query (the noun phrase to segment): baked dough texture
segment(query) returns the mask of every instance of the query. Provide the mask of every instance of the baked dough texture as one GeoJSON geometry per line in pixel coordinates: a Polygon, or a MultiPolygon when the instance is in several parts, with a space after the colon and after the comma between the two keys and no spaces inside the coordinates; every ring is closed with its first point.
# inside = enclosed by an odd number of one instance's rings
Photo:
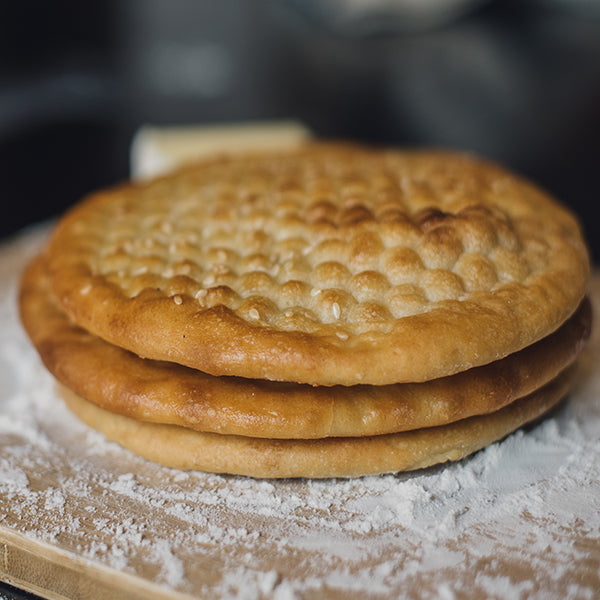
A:
{"type": "Polygon", "coordinates": [[[585,294],[589,271],[588,253],[575,216],[541,190],[499,166],[473,157],[439,151],[401,151],[342,144],[308,143],[292,150],[207,159],[154,180],[98,192],[71,209],[59,222],[44,248],[23,273],[19,299],[21,320],[44,364],[60,383],[67,405],[85,422],[134,452],[167,466],[260,477],[344,477],[415,469],[464,457],[541,416],[565,396],[576,372],[575,362],[590,334],[591,310],[585,294]]]}
{"type": "Polygon", "coordinates": [[[177,425],[201,431],[258,438],[292,438],[301,439],[381,435],[442,425],[476,415],[491,413],[540,388],[573,363],[590,335],[591,306],[586,299],[579,310],[553,334],[531,346],[499,361],[448,377],[421,383],[374,386],[367,385],[323,387],[227,377],[217,377],[175,364],[144,359],[98,338],[69,321],[50,292],[42,257],[31,263],[24,275],[21,294],[21,312],[23,323],[49,371],[68,388],[104,409],[143,421],[177,425]]]}
{"type": "Polygon", "coordinates": [[[473,417],[447,425],[388,435],[345,438],[327,438],[316,440],[276,440],[203,433],[177,426],[143,422],[107,411],[83,399],[65,388],[62,393],[69,407],[83,422],[103,433],[111,440],[154,462],[178,469],[191,469],[264,478],[308,477],[313,478],[350,477],[420,469],[439,463],[459,460],[496,441],[529,422],[535,420],[556,405],[569,389],[572,372],[568,371],[531,395],[513,403],[493,414],[473,417]]]}
{"type": "Polygon", "coordinates": [[[46,252],[50,285],[63,310],[81,327],[113,344],[147,358],[178,363],[210,374],[303,383],[322,386],[367,384],[376,385],[427,381],[489,363],[529,346],[554,331],[580,306],[589,272],[588,255],[577,223],[571,214],[538,188],[500,167],[469,156],[433,151],[401,151],[314,143],[295,151],[241,156],[202,162],[145,184],[127,185],[93,195],[70,211],[58,225],[46,252]]]}

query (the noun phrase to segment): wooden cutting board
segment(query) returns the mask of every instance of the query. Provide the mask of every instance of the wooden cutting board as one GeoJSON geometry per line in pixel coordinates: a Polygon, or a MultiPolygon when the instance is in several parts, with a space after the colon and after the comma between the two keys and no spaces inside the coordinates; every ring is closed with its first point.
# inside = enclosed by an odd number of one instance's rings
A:
{"type": "Polygon", "coordinates": [[[2,565],[0,571],[1,579],[14,586],[50,599],[93,598],[100,600],[141,599],[155,598],[159,599],[190,598],[191,596],[170,591],[139,578],[83,560],[75,554],[63,551],[58,548],[15,532],[13,528],[3,527],[0,533],[0,544],[2,565]]]}
{"type": "MultiPolygon", "coordinates": [[[[537,426],[519,432],[460,463],[406,475],[318,481],[303,480],[275,482],[171,470],[146,462],[104,439],[80,423],[65,408],[18,323],[15,300],[17,275],[46,235],[43,230],[23,236],[0,247],[0,484],[0,579],[47,598],[116,599],[237,598],[241,599],[362,598],[593,598],[600,592],[600,340],[597,330],[584,357],[578,387],[565,404],[537,426]]],[[[600,275],[595,275],[591,291],[597,314],[600,297],[600,275]]]]}

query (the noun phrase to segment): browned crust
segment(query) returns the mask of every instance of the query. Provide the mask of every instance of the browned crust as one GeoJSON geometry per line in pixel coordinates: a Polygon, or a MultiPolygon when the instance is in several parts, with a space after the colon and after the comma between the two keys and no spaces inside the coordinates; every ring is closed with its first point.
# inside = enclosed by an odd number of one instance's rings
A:
{"type": "Polygon", "coordinates": [[[83,421],[117,443],[150,460],[170,467],[269,478],[308,477],[314,478],[347,477],[420,469],[439,463],[458,460],[498,440],[527,423],[536,419],[553,407],[568,391],[571,378],[570,373],[564,373],[556,379],[531,395],[489,415],[474,417],[444,426],[388,435],[356,438],[329,438],[318,440],[272,440],[198,432],[178,426],[141,422],[102,409],[64,388],[64,397],[70,409],[83,421]]]}
{"type": "Polygon", "coordinates": [[[524,350],[494,363],[452,376],[424,383],[381,386],[330,387],[322,388],[305,385],[213,376],[175,364],[142,359],[127,351],[103,341],[70,322],[51,295],[42,257],[38,257],[29,265],[22,278],[20,306],[23,323],[48,369],[65,385],[102,408],[140,420],[179,425],[201,431],[272,438],[320,438],[324,437],[376,435],[436,426],[495,411],[542,386],[573,362],[587,340],[590,332],[591,314],[589,302],[585,301],[573,317],[551,336],[524,350]]]}
{"type": "MultiPolygon", "coordinates": [[[[422,309],[405,316],[389,318],[390,298],[376,306],[384,315],[370,331],[362,331],[360,318],[341,324],[351,329],[344,339],[336,337],[337,325],[318,321],[296,328],[282,327],[281,286],[275,295],[240,296],[239,283],[209,289],[215,305],[203,306],[192,294],[200,285],[193,278],[160,276],[161,282],[130,294],[121,287],[130,281],[117,274],[108,277],[96,267],[106,243],[104,235],[130,214],[143,217],[147,198],[158,198],[163,207],[179,202],[170,196],[183,186],[185,198],[189,198],[189,187],[226,176],[211,163],[195,166],[143,187],[127,186],[99,194],[82,203],[63,219],[53,236],[47,253],[52,287],[65,311],[80,325],[104,339],[148,358],[177,362],[215,375],[228,375],[325,385],[383,384],[429,380],[485,364],[519,350],[550,334],[573,313],[583,298],[589,273],[588,255],[575,218],[537,188],[494,165],[463,156],[432,152],[399,153],[314,145],[285,158],[291,163],[309,160],[336,163],[364,164],[377,176],[403,168],[414,180],[412,190],[403,197],[406,208],[399,218],[416,238],[418,260],[443,262],[452,259],[454,266],[447,269],[426,268],[419,280],[429,297],[447,289],[443,275],[449,275],[457,288],[471,288],[440,301],[424,298],[422,309]],[[491,250],[477,250],[477,241],[489,231],[493,237],[510,239],[506,248],[498,240],[491,250]],[[507,268],[511,273],[493,283],[500,268],[497,249],[513,252],[507,268]],[[261,311],[272,315],[271,321],[249,319],[243,308],[251,302],[261,311]],[[419,192],[422,182],[438,185],[435,197],[423,200],[419,192]],[[465,250],[474,238],[476,249],[465,250]],[[427,288],[426,275],[436,282],[427,288]]],[[[383,231],[385,217],[368,204],[376,199],[367,196],[363,202],[370,216],[362,220],[347,209],[340,223],[318,222],[302,229],[310,246],[324,230],[355,241],[356,251],[372,258],[377,251],[367,243],[383,231]]],[[[227,222],[243,221],[247,203],[235,200],[227,209],[227,222]]],[[[282,221],[288,238],[293,240],[296,222],[282,221]]],[[[283,159],[278,155],[263,158],[264,169],[283,159]]],[[[231,166],[244,173],[244,158],[232,159],[231,166]]],[[[349,295],[333,288],[330,293],[341,302],[349,295]]],[[[197,227],[203,227],[201,208],[197,227]]]]}

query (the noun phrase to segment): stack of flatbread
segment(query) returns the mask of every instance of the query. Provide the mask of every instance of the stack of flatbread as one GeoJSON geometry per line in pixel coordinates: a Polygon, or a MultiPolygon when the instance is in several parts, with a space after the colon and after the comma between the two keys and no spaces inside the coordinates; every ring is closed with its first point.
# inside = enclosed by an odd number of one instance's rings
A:
{"type": "Polygon", "coordinates": [[[566,395],[573,380],[573,364],[590,332],[590,308],[584,297],[589,271],[588,254],[575,217],[540,189],[498,166],[472,157],[439,151],[404,151],[339,144],[306,143],[294,150],[207,159],[156,179],[100,192],[78,204],[60,220],[42,253],[30,264],[22,279],[20,302],[22,321],[46,366],[61,383],[66,403],[82,420],[124,446],[149,459],[173,467],[265,477],[338,477],[408,470],[462,458],[541,416],[566,395]]]}

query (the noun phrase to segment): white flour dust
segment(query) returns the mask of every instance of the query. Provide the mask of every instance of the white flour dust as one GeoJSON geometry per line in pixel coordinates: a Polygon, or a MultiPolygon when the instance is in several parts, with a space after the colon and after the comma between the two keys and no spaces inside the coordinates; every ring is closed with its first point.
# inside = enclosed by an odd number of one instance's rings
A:
{"type": "MultiPolygon", "coordinates": [[[[0,446],[0,526],[58,547],[101,566],[116,569],[184,595],[211,598],[261,599],[344,598],[595,598],[600,590],[600,429],[600,341],[596,334],[582,361],[580,383],[568,401],[537,426],[523,430],[461,462],[415,473],[344,480],[261,480],[176,471],[156,466],[128,453],[77,421],[57,398],[52,381],[19,326],[16,307],[16,281],[23,264],[39,244],[42,234],[33,232],[6,244],[0,252],[0,446]]],[[[596,277],[592,294],[600,300],[600,284],[596,277]]]]}

